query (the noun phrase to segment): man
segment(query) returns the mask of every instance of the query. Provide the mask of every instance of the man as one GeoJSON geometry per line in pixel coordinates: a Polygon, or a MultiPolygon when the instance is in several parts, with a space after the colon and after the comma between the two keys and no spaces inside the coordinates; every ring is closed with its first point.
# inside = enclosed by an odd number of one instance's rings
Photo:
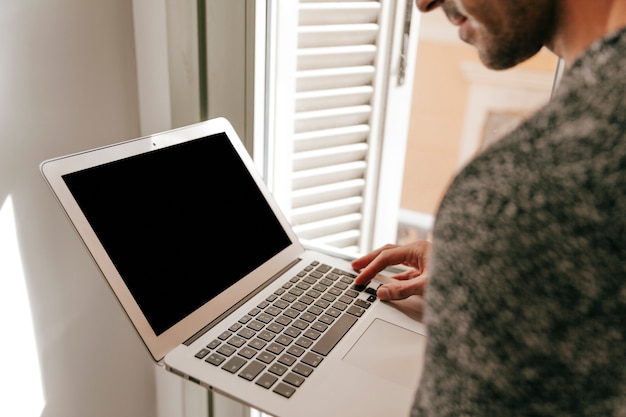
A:
{"type": "Polygon", "coordinates": [[[475,46],[485,66],[503,70],[522,62],[545,46],[563,59],[567,68],[551,101],[511,133],[486,150],[458,174],[443,199],[436,218],[432,243],[418,242],[402,247],[388,245],[353,262],[354,269],[361,271],[356,282],[363,284],[388,265],[404,264],[414,268],[378,290],[380,299],[397,299],[424,293],[426,301],[425,321],[429,332],[425,367],[412,412],[416,416],[626,416],[626,0],[417,0],[418,7],[423,13],[440,7],[452,23],[458,26],[461,39],[475,46]]]}

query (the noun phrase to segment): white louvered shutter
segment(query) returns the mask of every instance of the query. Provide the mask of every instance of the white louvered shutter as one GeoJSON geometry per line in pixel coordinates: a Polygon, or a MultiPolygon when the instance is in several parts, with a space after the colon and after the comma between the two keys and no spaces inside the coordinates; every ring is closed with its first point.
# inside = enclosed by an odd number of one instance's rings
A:
{"type": "Polygon", "coordinates": [[[389,46],[391,37],[393,1],[341,1],[286,0],[274,2],[275,8],[276,31],[273,35],[275,50],[271,59],[269,91],[274,92],[270,100],[269,136],[273,145],[268,152],[268,181],[276,198],[285,211],[299,237],[316,245],[330,246],[353,252],[362,252],[370,249],[381,150],[382,122],[389,75],[389,46]]]}

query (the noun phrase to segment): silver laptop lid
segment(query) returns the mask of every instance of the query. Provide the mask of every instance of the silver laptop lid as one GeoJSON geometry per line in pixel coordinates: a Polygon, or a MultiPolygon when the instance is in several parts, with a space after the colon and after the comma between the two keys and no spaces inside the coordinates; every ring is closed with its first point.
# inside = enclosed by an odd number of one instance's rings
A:
{"type": "Polygon", "coordinates": [[[41,171],[155,360],[160,360],[170,350],[219,317],[259,287],[302,253],[303,248],[265,186],[252,161],[229,122],[220,118],[166,132],[46,161],[41,164],[41,171]]]}

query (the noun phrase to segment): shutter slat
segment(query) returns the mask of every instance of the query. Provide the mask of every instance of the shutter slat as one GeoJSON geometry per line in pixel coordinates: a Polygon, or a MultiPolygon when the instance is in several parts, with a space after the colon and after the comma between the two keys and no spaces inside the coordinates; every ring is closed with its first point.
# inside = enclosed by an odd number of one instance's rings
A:
{"type": "Polygon", "coordinates": [[[315,168],[347,163],[347,162],[360,161],[365,162],[365,158],[367,153],[368,147],[366,143],[359,143],[349,145],[315,149],[303,152],[294,153],[293,158],[293,167],[295,178],[300,178],[307,174],[300,171],[309,170],[315,168]]]}
{"type": "Polygon", "coordinates": [[[297,208],[309,205],[317,204],[334,200],[362,196],[365,185],[365,179],[356,179],[353,180],[330,184],[318,187],[314,187],[292,191],[292,207],[297,208]]]}
{"type": "Polygon", "coordinates": [[[379,31],[379,26],[376,24],[351,24],[349,25],[309,26],[298,27],[298,48],[311,48],[327,46],[338,46],[353,45],[374,44],[379,31]]]}
{"type": "Polygon", "coordinates": [[[356,125],[368,123],[371,113],[371,106],[354,106],[354,107],[297,113],[294,118],[295,130],[296,133],[307,131],[320,130],[351,125],[356,125]]]}
{"type": "Polygon", "coordinates": [[[328,2],[324,3],[301,3],[299,9],[299,24],[304,26],[309,25],[332,24],[359,23],[367,22],[370,23],[377,21],[380,10],[380,4],[372,2],[328,2]]]}
{"type": "Polygon", "coordinates": [[[326,90],[309,91],[296,94],[296,112],[300,112],[359,105],[366,105],[370,103],[373,93],[373,86],[357,86],[357,87],[326,90]]]}
{"type": "Polygon", "coordinates": [[[363,201],[363,197],[352,197],[350,198],[335,200],[324,203],[311,205],[291,210],[289,214],[290,214],[292,224],[295,225],[317,221],[325,218],[334,217],[345,215],[350,213],[359,212],[363,201]]]}
{"type": "Polygon", "coordinates": [[[292,186],[294,190],[319,186],[338,181],[344,181],[363,178],[367,165],[363,160],[342,164],[337,164],[320,168],[311,169],[304,171],[294,172],[292,186]]]}
{"type": "Polygon", "coordinates": [[[377,50],[376,45],[348,45],[350,46],[299,49],[297,58],[298,70],[302,70],[322,68],[345,67],[372,65],[374,61],[377,50]]]}
{"type": "Polygon", "coordinates": [[[365,143],[370,133],[370,126],[366,124],[354,125],[336,128],[311,131],[298,133],[293,136],[294,144],[294,152],[300,152],[334,146],[340,146],[357,143],[365,143]]]}
{"type": "Polygon", "coordinates": [[[294,230],[297,234],[305,239],[316,239],[331,234],[343,232],[347,230],[357,230],[359,227],[361,219],[361,215],[358,213],[353,213],[348,215],[338,217],[334,217],[310,223],[294,226],[294,230]]]}
{"type": "Polygon", "coordinates": [[[372,85],[373,80],[375,73],[375,68],[372,66],[361,66],[357,67],[353,67],[326,69],[305,71],[299,71],[296,75],[296,92],[316,90],[324,90],[350,87],[366,85],[372,85]]]}

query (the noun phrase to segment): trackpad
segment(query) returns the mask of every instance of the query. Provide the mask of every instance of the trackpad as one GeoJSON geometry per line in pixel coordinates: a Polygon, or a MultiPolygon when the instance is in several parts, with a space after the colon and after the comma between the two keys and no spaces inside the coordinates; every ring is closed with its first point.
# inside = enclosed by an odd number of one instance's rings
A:
{"type": "Polygon", "coordinates": [[[405,387],[415,385],[423,367],[423,358],[426,338],[421,334],[403,328],[380,319],[375,319],[342,360],[387,380],[401,385],[405,387]]]}

